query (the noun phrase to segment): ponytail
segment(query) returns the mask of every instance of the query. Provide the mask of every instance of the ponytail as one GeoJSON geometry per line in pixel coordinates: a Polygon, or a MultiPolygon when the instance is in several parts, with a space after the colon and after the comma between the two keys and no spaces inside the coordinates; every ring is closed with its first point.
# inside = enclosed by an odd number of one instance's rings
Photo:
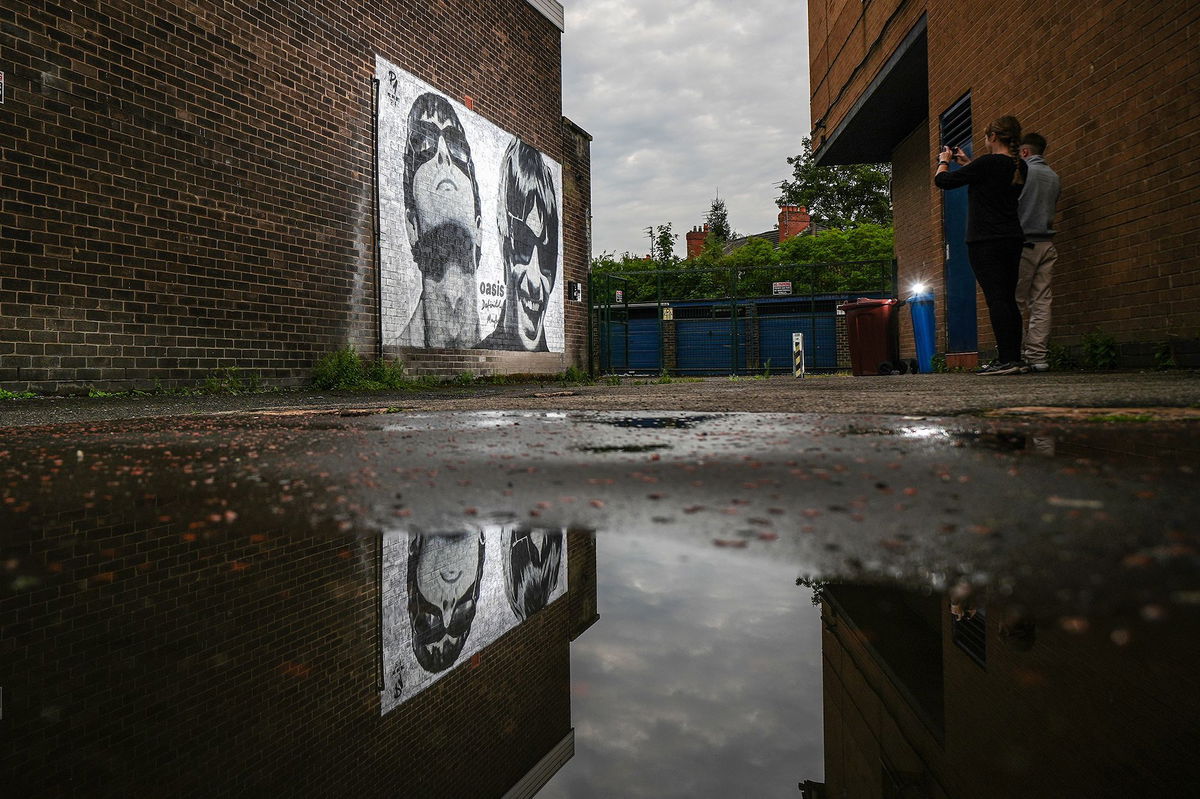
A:
{"type": "Polygon", "coordinates": [[[1012,116],[1004,116],[991,123],[988,127],[986,132],[993,135],[1006,146],[1014,162],[1014,170],[1011,183],[1014,187],[1024,185],[1025,179],[1021,172],[1021,159],[1018,152],[1021,139],[1021,126],[1018,120],[1012,116]]]}
{"type": "Polygon", "coordinates": [[[1011,185],[1016,186],[1020,186],[1024,184],[1025,180],[1020,168],[1021,164],[1021,159],[1018,154],[1013,156],[1014,164],[1014,173],[1011,181],[1011,185]]]}

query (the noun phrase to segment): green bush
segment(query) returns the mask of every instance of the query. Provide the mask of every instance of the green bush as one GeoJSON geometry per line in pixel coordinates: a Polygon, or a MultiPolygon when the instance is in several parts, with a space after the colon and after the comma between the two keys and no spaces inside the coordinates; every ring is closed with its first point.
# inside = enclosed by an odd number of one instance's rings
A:
{"type": "Polygon", "coordinates": [[[396,361],[390,361],[379,359],[364,365],[365,382],[378,388],[397,389],[405,387],[408,382],[405,376],[403,363],[396,361]]]}
{"type": "Polygon", "coordinates": [[[1048,346],[1047,361],[1052,371],[1067,371],[1079,368],[1079,364],[1069,348],[1064,345],[1053,345],[1048,346]]]}
{"type": "Polygon", "coordinates": [[[1114,337],[1099,330],[1095,330],[1084,335],[1082,343],[1082,350],[1083,364],[1086,368],[1094,370],[1107,370],[1115,368],[1117,364],[1117,344],[1114,337]]]}
{"type": "Polygon", "coordinates": [[[1168,340],[1157,345],[1153,355],[1155,365],[1158,370],[1168,370],[1178,368],[1178,363],[1175,357],[1172,341],[1168,340]]]}
{"type": "Polygon", "coordinates": [[[343,390],[357,387],[363,382],[367,375],[366,365],[361,357],[348,346],[324,356],[318,360],[313,369],[313,383],[320,390],[343,390]]]}
{"type": "Polygon", "coordinates": [[[371,360],[364,359],[348,346],[327,355],[318,360],[313,369],[313,385],[320,390],[358,390],[377,391],[389,389],[408,389],[437,384],[435,379],[411,379],[406,377],[403,362],[383,359],[371,360]]]}
{"type": "Polygon", "coordinates": [[[586,371],[574,365],[572,365],[565,370],[559,377],[560,382],[565,384],[584,385],[590,385],[595,383],[586,371]]]}
{"type": "Polygon", "coordinates": [[[257,374],[251,373],[243,378],[243,374],[238,367],[225,367],[216,370],[200,385],[200,392],[207,394],[223,394],[234,395],[248,393],[256,393],[262,390],[262,380],[257,374]]]}

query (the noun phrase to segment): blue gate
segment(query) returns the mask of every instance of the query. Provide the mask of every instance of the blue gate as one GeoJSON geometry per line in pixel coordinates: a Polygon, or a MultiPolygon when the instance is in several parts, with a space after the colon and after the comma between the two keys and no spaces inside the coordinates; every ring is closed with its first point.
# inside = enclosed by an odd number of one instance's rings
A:
{"type": "Polygon", "coordinates": [[[703,267],[593,274],[590,280],[592,319],[589,337],[593,368],[601,373],[632,372],[647,374],[727,375],[732,374],[790,374],[793,362],[792,343],[795,332],[804,334],[805,363],[809,370],[828,371],[839,369],[837,305],[859,298],[887,298],[895,296],[895,260],[879,260],[816,264],[781,265],[740,269],[703,267]],[[704,298],[703,291],[735,289],[735,296],[704,298]]]}
{"type": "Polygon", "coordinates": [[[806,369],[837,369],[836,316],[832,313],[812,313],[794,315],[759,317],[759,346],[760,360],[764,365],[769,362],[771,371],[791,371],[793,354],[792,349],[792,333],[802,333],[806,369]]]}

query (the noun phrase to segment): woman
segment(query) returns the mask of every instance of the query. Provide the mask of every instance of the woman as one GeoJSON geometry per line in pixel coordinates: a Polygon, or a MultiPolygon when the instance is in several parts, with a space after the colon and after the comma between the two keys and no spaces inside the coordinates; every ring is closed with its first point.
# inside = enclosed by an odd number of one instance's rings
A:
{"type": "Polygon", "coordinates": [[[985,297],[998,350],[998,359],[979,370],[980,375],[1014,374],[1030,371],[1020,358],[1022,329],[1021,315],[1015,295],[1023,243],[1023,234],[1018,215],[1018,203],[1028,168],[1017,152],[1021,136],[1020,122],[1012,116],[1004,116],[991,123],[984,132],[989,153],[971,161],[961,148],[942,147],[938,155],[935,185],[944,190],[968,186],[968,218],[966,239],[970,264],[985,297]],[[952,161],[961,165],[961,169],[950,171],[949,166],[952,161]]]}

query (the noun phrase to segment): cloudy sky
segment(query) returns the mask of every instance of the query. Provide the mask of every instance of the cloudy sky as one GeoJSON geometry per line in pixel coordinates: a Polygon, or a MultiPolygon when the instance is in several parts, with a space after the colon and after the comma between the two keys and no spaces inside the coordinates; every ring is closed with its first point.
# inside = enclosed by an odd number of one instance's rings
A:
{"type": "Polygon", "coordinates": [[[776,185],[791,174],[785,159],[799,152],[801,139],[810,131],[807,41],[807,2],[799,0],[565,0],[566,30],[563,41],[564,114],[592,134],[593,255],[606,251],[647,253],[646,226],[672,222],[680,237],[676,252],[683,254],[683,233],[702,222],[718,189],[728,208],[730,224],[741,234],[770,230],[777,222],[776,185]]]}
{"type": "Polygon", "coordinates": [[[538,795],[539,799],[690,799],[697,796],[754,797],[798,797],[797,784],[804,779],[824,779],[820,616],[808,590],[794,584],[803,567],[777,558],[767,559],[757,549],[735,550],[658,538],[653,531],[620,532],[597,532],[597,595],[600,619],[571,645],[572,723],[575,729],[575,755],[538,795]]]}

